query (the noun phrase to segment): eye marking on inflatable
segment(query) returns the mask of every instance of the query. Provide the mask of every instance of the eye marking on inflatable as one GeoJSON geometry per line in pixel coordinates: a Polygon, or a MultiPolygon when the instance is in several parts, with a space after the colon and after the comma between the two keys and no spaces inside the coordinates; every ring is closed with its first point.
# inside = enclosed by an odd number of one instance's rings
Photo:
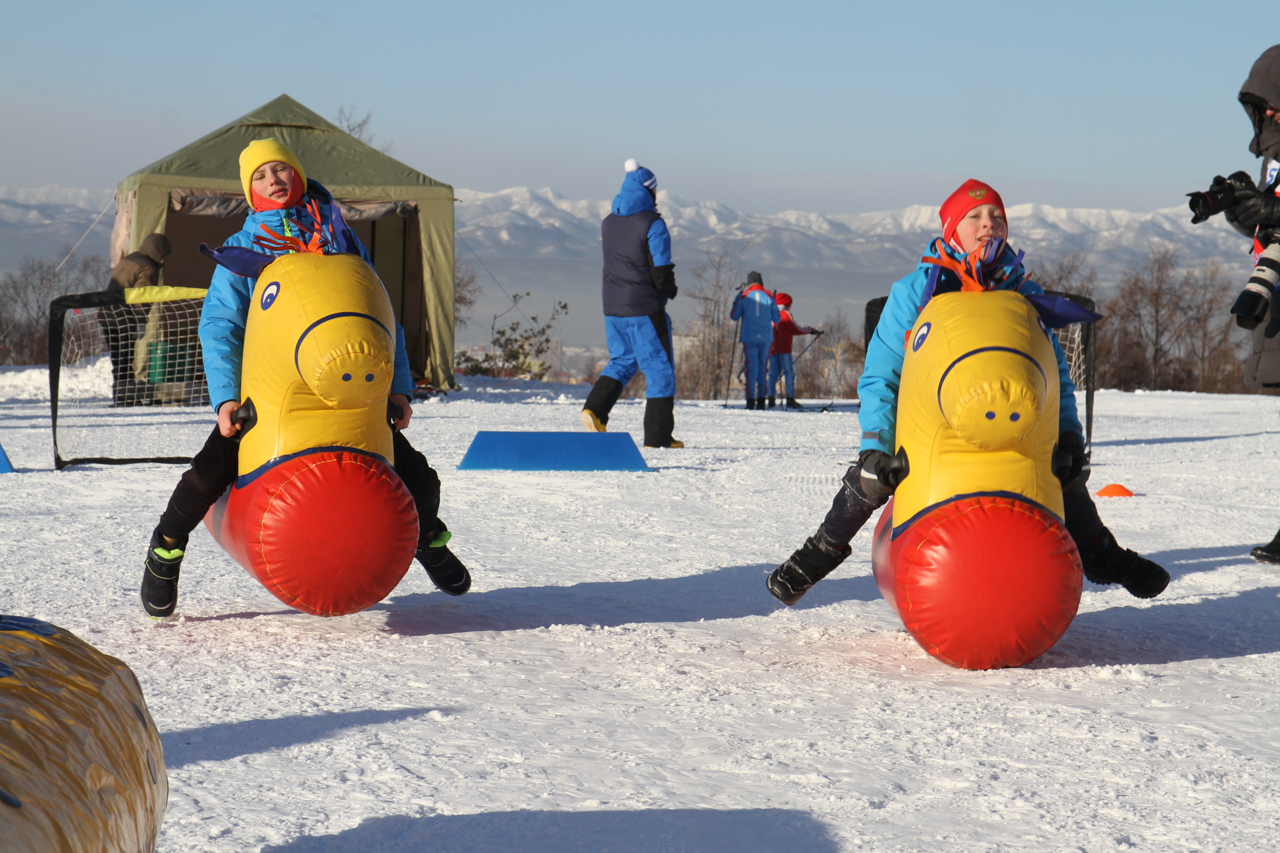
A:
{"type": "MultiPolygon", "coordinates": [[[[996,346],[994,347],[984,347],[973,350],[964,354],[953,361],[944,372],[938,384],[937,397],[937,402],[940,410],[942,408],[941,393],[949,374],[960,362],[969,357],[987,352],[1008,352],[1026,359],[1034,365],[1039,373],[1042,381],[1047,385],[1047,379],[1043,369],[1035,359],[1026,353],[1013,348],[996,346]]],[[[994,418],[994,413],[989,413],[988,418],[994,418]]]]}
{"type": "Polygon", "coordinates": [[[919,350],[924,343],[931,330],[931,323],[927,322],[920,327],[915,336],[912,343],[912,351],[915,352],[919,350]]]}
{"type": "Polygon", "coordinates": [[[303,342],[310,332],[328,321],[345,317],[356,317],[366,319],[373,323],[385,333],[393,342],[397,339],[394,334],[374,316],[360,312],[338,312],[321,318],[313,323],[302,332],[295,347],[295,369],[301,377],[300,367],[298,363],[300,350],[303,342]]]}
{"type": "Polygon", "coordinates": [[[280,286],[279,282],[271,282],[264,288],[260,301],[261,310],[266,311],[271,307],[278,296],[280,291],[280,286]]]}
{"type": "Polygon", "coordinates": [[[985,413],[988,420],[994,420],[996,416],[995,411],[989,411],[985,413]]]}
{"type": "Polygon", "coordinates": [[[353,376],[349,373],[344,373],[341,379],[345,382],[350,382],[353,376]]]}
{"type": "Polygon", "coordinates": [[[1020,413],[1015,412],[1010,415],[1010,420],[1013,422],[1017,422],[1020,418],[1020,413]]]}
{"type": "Polygon", "coordinates": [[[374,381],[374,374],[371,373],[366,375],[365,380],[366,382],[370,382],[374,381]]]}

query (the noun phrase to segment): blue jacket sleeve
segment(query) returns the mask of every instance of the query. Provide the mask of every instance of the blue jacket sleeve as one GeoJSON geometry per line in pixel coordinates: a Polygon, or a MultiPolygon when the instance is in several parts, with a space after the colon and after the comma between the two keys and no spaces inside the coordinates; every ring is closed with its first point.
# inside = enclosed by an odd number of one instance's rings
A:
{"type": "Polygon", "coordinates": [[[927,279],[927,270],[920,268],[894,284],[868,347],[863,373],[858,384],[860,434],[859,451],[880,450],[890,455],[895,453],[896,427],[896,407],[905,352],[905,337],[919,315],[919,304],[927,279]]]}
{"type": "Polygon", "coordinates": [[[407,354],[405,334],[401,325],[397,321],[396,325],[396,347],[393,380],[389,394],[404,394],[411,398],[416,388],[416,383],[412,377],[409,360],[407,354]]]}
{"type": "Polygon", "coordinates": [[[740,292],[736,297],[732,305],[730,316],[730,319],[735,321],[741,318],[743,310],[744,295],[740,292]]]}
{"type": "MultiPolygon", "coordinates": [[[[245,326],[253,287],[256,280],[238,276],[221,266],[216,266],[202,310],[199,331],[203,360],[210,400],[215,412],[221,404],[229,400],[240,400],[240,385],[245,326]]],[[[237,234],[226,241],[226,245],[248,246],[248,240],[237,234]]]]}
{"type": "Polygon", "coordinates": [[[650,253],[652,257],[653,266],[662,266],[672,264],[670,235],[664,221],[660,218],[654,221],[650,227],[647,234],[650,253]]]}

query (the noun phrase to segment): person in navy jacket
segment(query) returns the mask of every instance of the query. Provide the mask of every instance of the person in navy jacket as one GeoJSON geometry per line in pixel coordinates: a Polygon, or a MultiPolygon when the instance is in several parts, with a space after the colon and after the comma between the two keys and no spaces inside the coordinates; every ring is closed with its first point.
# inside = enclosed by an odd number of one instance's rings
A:
{"type": "Polygon", "coordinates": [[[747,277],[747,288],[737,295],[731,309],[730,320],[741,320],[740,335],[746,362],[746,382],[745,393],[747,409],[764,409],[767,390],[767,366],[769,350],[774,340],[774,325],[782,320],[780,312],[772,294],[764,288],[761,273],[752,270],[747,277]]]}
{"type": "Polygon", "coordinates": [[[589,431],[606,431],[611,410],[638,369],[645,375],[647,401],[644,422],[644,446],[654,448],[681,448],[683,443],[673,438],[675,381],[670,318],[666,311],[667,301],[677,295],[669,232],[656,207],[656,176],[631,158],[624,165],[626,174],[609,214],[602,222],[603,275],[602,294],[609,362],[596,381],[581,411],[581,421],[589,431]]]}

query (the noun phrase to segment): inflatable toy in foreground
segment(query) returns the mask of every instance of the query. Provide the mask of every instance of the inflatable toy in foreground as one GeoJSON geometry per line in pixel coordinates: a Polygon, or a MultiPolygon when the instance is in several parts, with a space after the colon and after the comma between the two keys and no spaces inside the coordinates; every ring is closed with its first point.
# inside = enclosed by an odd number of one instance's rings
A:
{"type": "Polygon", "coordinates": [[[395,471],[387,404],[396,351],[395,319],[388,295],[373,269],[357,255],[302,252],[273,257],[233,246],[205,252],[237,274],[257,277],[246,325],[241,384],[242,406],[237,415],[248,415],[241,432],[238,479],[208,513],[205,524],[222,547],[284,604],[315,615],[332,616],[356,613],[384,599],[402,579],[417,551],[418,521],[413,499],[395,471]]]}
{"type": "Polygon", "coordinates": [[[1029,299],[1013,291],[945,293],[927,302],[908,338],[898,400],[897,439],[909,469],[877,525],[873,547],[873,570],[878,586],[914,639],[932,656],[959,668],[984,669],[1023,665],[1045,652],[1062,636],[1076,614],[1083,586],[1079,554],[1063,523],[1062,485],[1052,471],[1052,455],[1059,433],[1059,378],[1050,333],[1029,299]]]}
{"type": "Polygon", "coordinates": [[[98,853],[150,853],[154,850],[167,804],[168,788],[162,745],[133,672],[121,661],[103,654],[65,630],[34,619],[0,615],[0,749],[0,853],[32,853],[36,851],[94,851],[98,853]]]}

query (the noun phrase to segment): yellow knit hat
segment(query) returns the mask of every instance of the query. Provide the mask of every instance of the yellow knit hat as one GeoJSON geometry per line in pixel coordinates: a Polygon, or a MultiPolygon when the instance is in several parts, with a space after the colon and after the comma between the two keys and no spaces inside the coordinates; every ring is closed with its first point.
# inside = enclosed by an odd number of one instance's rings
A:
{"type": "Polygon", "coordinates": [[[265,163],[278,161],[288,163],[295,171],[305,188],[307,178],[299,160],[290,149],[274,138],[254,140],[239,155],[240,178],[246,200],[252,208],[251,183],[254,172],[265,163]]]}

